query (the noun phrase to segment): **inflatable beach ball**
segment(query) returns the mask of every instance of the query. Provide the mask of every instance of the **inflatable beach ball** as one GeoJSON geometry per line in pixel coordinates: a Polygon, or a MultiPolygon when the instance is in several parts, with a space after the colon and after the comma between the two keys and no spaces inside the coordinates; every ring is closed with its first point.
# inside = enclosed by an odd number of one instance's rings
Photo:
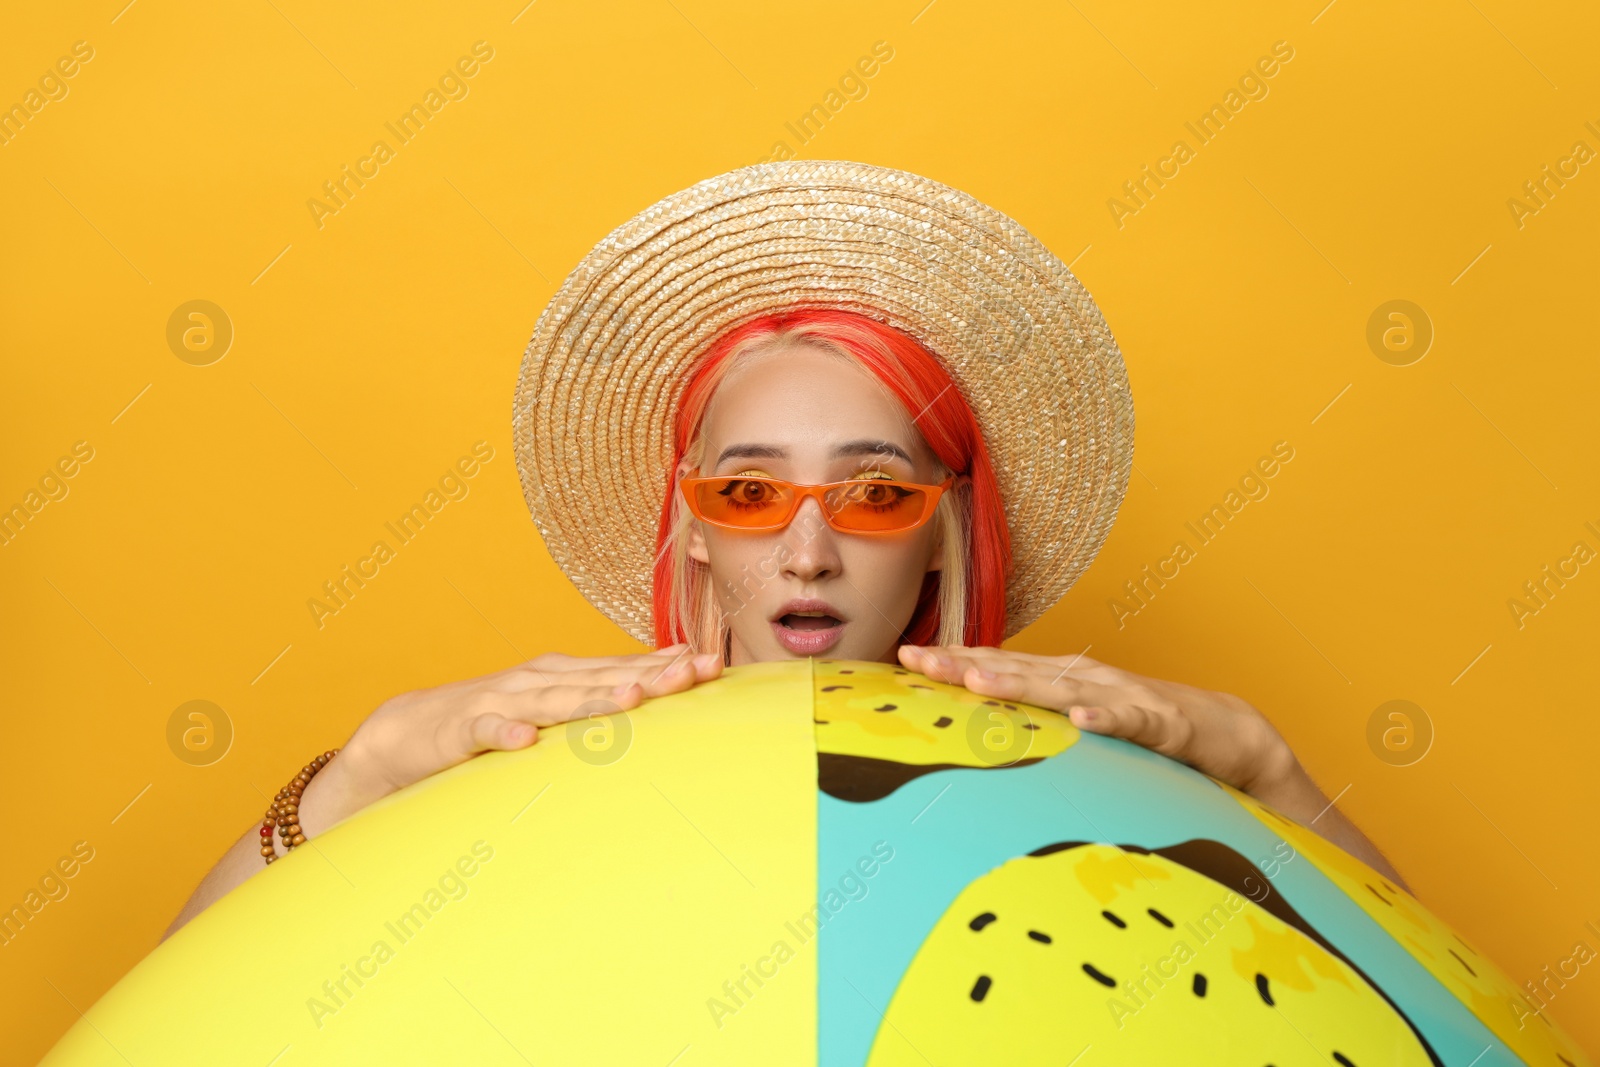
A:
{"type": "Polygon", "coordinates": [[[1062,714],[990,699],[882,663],[799,661],[734,667],[717,681],[623,714],[548,728],[529,750],[484,755],[384,800],[263,870],[156,949],[88,1012],[43,1062],[53,1065],[611,1064],[1056,1065],[1127,1067],[1173,1064],[1507,1067],[1581,1067],[1590,1061],[1520,997],[1514,983],[1401,889],[1299,825],[1190,769],[1127,743],[1078,732],[1062,714]]]}

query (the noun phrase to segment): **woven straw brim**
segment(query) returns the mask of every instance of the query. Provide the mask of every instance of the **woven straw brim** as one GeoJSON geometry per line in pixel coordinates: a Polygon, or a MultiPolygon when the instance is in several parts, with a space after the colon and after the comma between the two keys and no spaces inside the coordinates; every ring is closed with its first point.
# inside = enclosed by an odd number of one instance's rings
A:
{"type": "Polygon", "coordinates": [[[555,561],[588,600],[640,642],[654,645],[651,592],[659,516],[671,476],[673,418],[688,371],[719,334],[779,309],[830,307],[858,312],[906,331],[944,362],[979,421],[994,464],[1011,534],[1015,568],[1007,589],[1007,637],[1036,619],[1068,590],[1101,548],[1125,493],[1132,461],[1134,414],[1122,355],[1093,300],[1064,264],[1016,221],[960,191],[912,173],[853,162],[799,160],[751,165],[698,183],[649,207],[601,240],[572,272],[540,316],[521,366],[512,419],[516,460],[529,510],[555,561]]]}

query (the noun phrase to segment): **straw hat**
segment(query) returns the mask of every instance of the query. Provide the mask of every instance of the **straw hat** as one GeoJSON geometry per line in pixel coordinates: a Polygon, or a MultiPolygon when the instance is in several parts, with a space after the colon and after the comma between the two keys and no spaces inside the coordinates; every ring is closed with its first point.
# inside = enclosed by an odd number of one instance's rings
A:
{"type": "Polygon", "coordinates": [[[1015,566],[1007,591],[1007,637],[1036,619],[1065,593],[1100,550],[1126,490],[1132,459],[1134,414],[1122,355],[1094,302],[1066,265],[1017,222],[959,190],[905,171],[846,161],[797,160],[756,164],[710,178],[660,200],[611,232],[584,257],[541,313],[522,362],[514,405],[513,444],[526,502],[554,560],[586,598],[633,637],[654,645],[651,594],[659,517],[670,485],[673,417],[689,368],[721,333],[778,309],[833,307],[862,313],[908,333],[944,362],[975,414],[989,446],[1010,528],[1015,566]]]}

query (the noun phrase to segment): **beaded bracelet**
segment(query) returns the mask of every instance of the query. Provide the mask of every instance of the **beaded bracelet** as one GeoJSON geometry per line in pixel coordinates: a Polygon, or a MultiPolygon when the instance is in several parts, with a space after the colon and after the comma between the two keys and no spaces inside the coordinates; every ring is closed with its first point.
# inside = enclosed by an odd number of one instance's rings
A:
{"type": "Polygon", "coordinates": [[[339,749],[334,749],[315,757],[290,783],[280,790],[267,809],[260,833],[262,839],[261,853],[268,865],[278,858],[273,843],[273,835],[275,828],[286,849],[286,853],[307,840],[299,824],[298,807],[303,791],[311,779],[338,753],[339,749]]]}

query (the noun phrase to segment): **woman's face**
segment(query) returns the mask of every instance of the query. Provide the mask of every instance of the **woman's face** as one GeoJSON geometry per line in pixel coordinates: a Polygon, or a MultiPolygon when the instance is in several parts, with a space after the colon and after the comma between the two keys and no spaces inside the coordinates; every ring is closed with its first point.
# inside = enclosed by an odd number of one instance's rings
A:
{"type": "MultiPolygon", "coordinates": [[[[695,522],[689,538],[688,554],[709,567],[713,584],[732,631],[732,664],[826,655],[830,658],[893,662],[899,637],[911,620],[925,573],[940,566],[938,523],[932,520],[909,532],[871,535],[840,533],[826,524],[818,500],[806,497],[790,524],[780,531],[746,532],[695,522]]],[[[700,475],[771,476],[804,485],[859,478],[884,478],[930,485],[940,481],[940,465],[898,401],[869,373],[847,358],[802,342],[746,358],[732,369],[712,399],[703,424],[704,450],[700,475]]],[[[696,473],[680,466],[679,477],[696,473]]]]}

